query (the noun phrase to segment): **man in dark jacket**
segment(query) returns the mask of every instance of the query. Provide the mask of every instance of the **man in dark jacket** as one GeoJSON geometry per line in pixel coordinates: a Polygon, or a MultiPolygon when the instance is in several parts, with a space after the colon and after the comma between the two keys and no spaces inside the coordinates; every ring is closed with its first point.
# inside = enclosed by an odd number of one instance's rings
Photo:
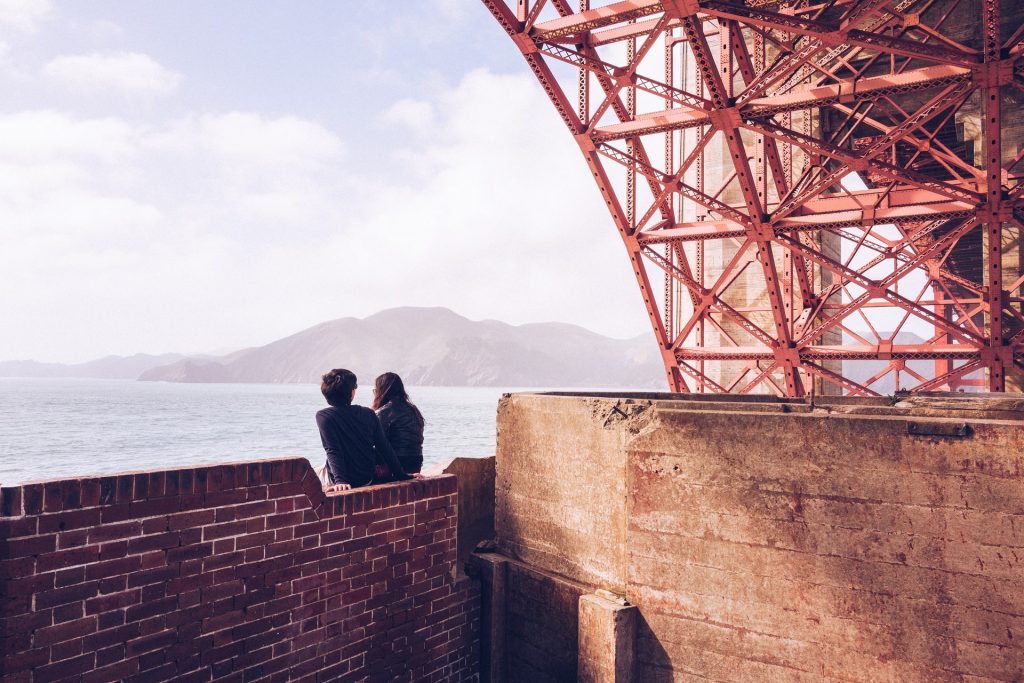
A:
{"type": "Polygon", "coordinates": [[[316,420],[326,454],[331,485],[325,489],[330,492],[373,484],[375,468],[378,462],[389,466],[395,480],[406,480],[412,478],[401,466],[383,431],[376,414],[368,408],[352,404],[357,386],[356,374],[344,369],[335,369],[323,375],[321,390],[330,406],[316,413],[316,420]]]}

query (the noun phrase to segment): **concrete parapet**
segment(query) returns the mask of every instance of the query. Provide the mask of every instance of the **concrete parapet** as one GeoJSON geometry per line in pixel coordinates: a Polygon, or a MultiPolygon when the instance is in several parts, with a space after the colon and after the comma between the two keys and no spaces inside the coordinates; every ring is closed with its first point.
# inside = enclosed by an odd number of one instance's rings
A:
{"type": "MultiPolygon", "coordinates": [[[[634,671],[637,681],[659,681],[691,677],[724,681],[921,681],[1024,681],[1024,404],[1011,395],[928,395],[903,400],[824,398],[815,403],[775,398],[641,394],[619,395],[517,394],[503,401],[499,412],[496,520],[497,544],[539,582],[532,591],[571,584],[582,596],[603,588],[623,595],[638,608],[634,671]]],[[[517,647],[510,629],[507,648],[517,647]]]]}

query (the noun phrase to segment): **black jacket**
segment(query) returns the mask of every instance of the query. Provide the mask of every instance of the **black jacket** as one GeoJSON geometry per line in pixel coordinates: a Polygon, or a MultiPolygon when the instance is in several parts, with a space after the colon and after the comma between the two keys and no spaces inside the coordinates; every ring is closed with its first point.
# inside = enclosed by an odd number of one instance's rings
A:
{"type": "Polygon", "coordinates": [[[387,438],[396,455],[404,463],[413,463],[417,461],[422,464],[423,427],[418,418],[416,409],[405,401],[391,401],[377,410],[377,415],[387,438]]]}
{"type": "Polygon", "coordinates": [[[385,436],[378,418],[372,410],[363,406],[350,405],[346,406],[333,406],[317,411],[316,420],[327,456],[328,468],[332,483],[347,483],[355,487],[373,483],[374,470],[378,460],[390,468],[396,479],[402,480],[412,478],[402,468],[385,436]]]}

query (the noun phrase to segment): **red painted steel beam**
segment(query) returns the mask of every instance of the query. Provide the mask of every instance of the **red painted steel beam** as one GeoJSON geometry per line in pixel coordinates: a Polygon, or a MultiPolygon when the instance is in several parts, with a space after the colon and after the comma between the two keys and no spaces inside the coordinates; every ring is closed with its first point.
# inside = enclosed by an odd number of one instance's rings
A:
{"type": "Polygon", "coordinates": [[[592,9],[586,0],[575,9],[565,0],[483,0],[525,59],[578,144],[627,251],[673,389],[804,394],[812,382],[847,394],[872,395],[884,384],[919,390],[979,386],[1002,389],[1008,372],[1024,379],[1024,276],[1019,276],[1020,243],[1006,250],[1007,225],[1017,229],[1024,211],[1023,153],[1008,162],[1001,157],[1008,113],[999,105],[1003,87],[1024,88],[1024,29],[1000,43],[999,23],[1024,25],[1024,10],[1007,1],[982,0],[978,25],[950,25],[949,0],[934,0],[925,14],[912,0],[850,0],[780,9],[778,3],[713,0],[627,0],[592,9]],[[885,363],[867,379],[853,379],[846,364],[869,359],[885,363]],[[914,331],[925,343],[902,343],[901,331],[914,331]],[[1015,259],[1013,282],[1004,282],[1008,259],[1015,259]],[[934,361],[930,374],[908,361],[934,361]],[[570,81],[561,77],[566,65],[578,75],[570,81]]]}

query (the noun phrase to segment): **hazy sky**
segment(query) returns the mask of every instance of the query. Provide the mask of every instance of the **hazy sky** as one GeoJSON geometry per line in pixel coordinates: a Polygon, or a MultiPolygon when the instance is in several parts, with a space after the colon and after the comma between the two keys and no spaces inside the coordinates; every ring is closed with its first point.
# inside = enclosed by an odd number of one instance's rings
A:
{"type": "Polygon", "coordinates": [[[0,321],[0,359],[79,361],[111,353],[219,350],[261,344],[331,318],[360,316],[398,305],[442,305],[475,319],[574,322],[615,337],[644,333],[648,325],[625,253],[575,145],[512,44],[477,0],[389,0],[385,2],[246,0],[0,0],[0,236],[0,321]]]}

